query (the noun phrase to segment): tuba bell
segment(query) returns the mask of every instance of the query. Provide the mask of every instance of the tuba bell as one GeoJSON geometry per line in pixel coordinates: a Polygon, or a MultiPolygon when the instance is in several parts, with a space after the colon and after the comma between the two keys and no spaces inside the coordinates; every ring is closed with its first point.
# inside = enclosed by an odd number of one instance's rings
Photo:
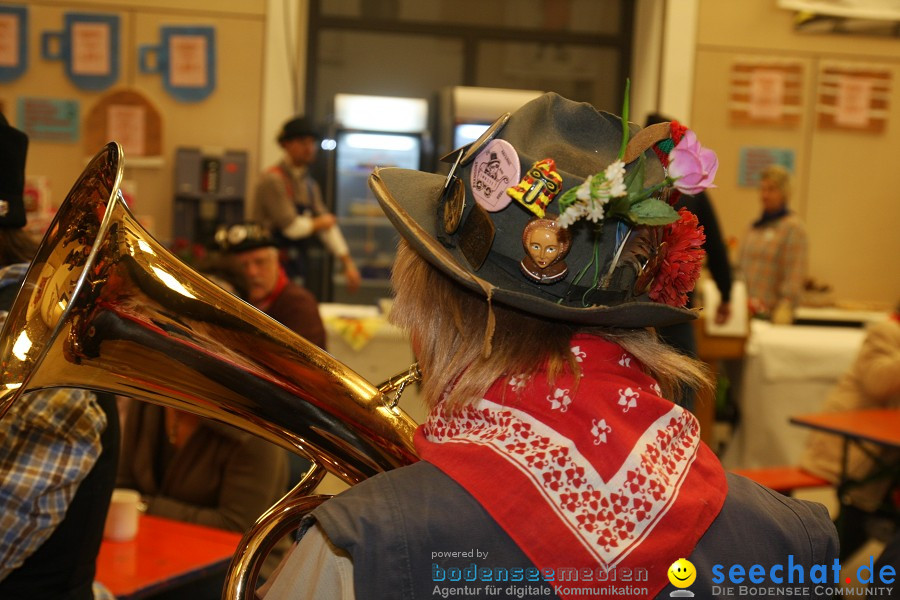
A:
{"type": "Polygon", "coordinates": [[[414,369],[377,387],[322,350],[184,265],[144,230],[125,205],[120,189],[124,165],[121,146],[111,141],[92,159],[69,193],[47,231],[0,334],[0,417],[25,392],[55,387],[82,388],[123,395],[186,411],[240,428],[311,459],[316,465],[296,487],[265,513],[245,535],[231,563],[223,598],[251,597],[262,559],[275,542],[325,497],[306,497],[326,470],[351,485],[374,474],[417,461],[412,441],[415,423],[396,406],[396,392],[418,375],[414,369]]]}

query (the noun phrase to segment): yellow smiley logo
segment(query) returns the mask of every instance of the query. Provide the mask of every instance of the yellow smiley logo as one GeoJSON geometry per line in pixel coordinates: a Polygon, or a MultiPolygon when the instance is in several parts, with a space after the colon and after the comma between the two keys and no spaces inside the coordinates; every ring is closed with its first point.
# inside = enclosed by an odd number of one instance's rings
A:
{"type": "Polygon", "coordinates": [[[678,588],[686,588],[693,584],[696,578],[696,570],[693,564],[686,559],[680,558],[669,567],[668,574],[668,578],[671,584],[678,588]]]}

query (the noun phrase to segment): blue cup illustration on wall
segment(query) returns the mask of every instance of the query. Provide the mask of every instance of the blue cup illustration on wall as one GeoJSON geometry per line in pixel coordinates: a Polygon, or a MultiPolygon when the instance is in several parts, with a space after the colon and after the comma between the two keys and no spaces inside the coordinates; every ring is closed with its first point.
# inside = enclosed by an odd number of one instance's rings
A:
{"type": "Polygon", "coordinates": [[[187,102],[201,101],[209,96],[215,89],[216,77],[215,31],[212,27],[192,26],[169,26],[160,28],[160,45],[140,45],[139,50],[139,68],[142,73],[152,74],[157,73],[161,75],[164,88],[176,99],[187,102]]]}
{"type": "Polygon", "coordinates": [[[67,75],[74,85],[84,90],[99,91],[108,88],[118,80],[119,72],[119,17],[115,15],[80,13],[65,13],[65,26],[62,32],[43,32],[41,38],[41,54],[45,60],[59,60],[65,63],[67,75]]]}
{"type": "Polygon", "coordinates": [[[28,63],[27,25],[28,21],[27,7],[13,6],[0,6],[0,82],[9,82],[18,78],[26,71],[28,63]]]}

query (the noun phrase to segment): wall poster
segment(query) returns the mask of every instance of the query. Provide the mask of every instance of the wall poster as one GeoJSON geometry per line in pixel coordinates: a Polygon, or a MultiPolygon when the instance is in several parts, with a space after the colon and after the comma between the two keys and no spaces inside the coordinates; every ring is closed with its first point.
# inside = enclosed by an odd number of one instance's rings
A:
{"type": "Polygon", "coordinates": [[[27,27],[28,19],[27,7],[21,6],[0,6],[0,82],[7,82],[15,80],[26,71],[28,63],[27,27]]]}
{"type": "Polygon", "coordinates": [[[139,49],[139,66],[142,73],[157,73],[162,76],[163,86],[169,94],[181,101],[194,102],[203,100],[214,91],[216,84],[216,60],[215,31],[213,27],[191,26],[172,26],[160,28],[160,45],[142,45],[139,49]]]}
{"type": "Polygon", "coordinates": [[[65,63],[66,74],[75,86],[81,89],[93,91],[101,91],[113,85],[119,78],[119,16],[110,14],[66,13],[64,30],[56,32],[43,32],[41,38],[41,54],[44,59],[61,61],[65,63]]]}
{"type": "Polygon", "coordinates": [[[803,64],[795,62],[748,59],[740,59],[733,64],[731,69],[729,107],[731,124],[736,125],[770,125],[792,127],[799,125],[802,109],[803,64]]]}
{"type": "Polygon", "coordinates": [[[887,68],[860,64],[834,63],[823,63],[819,73],[816,111],[817,117],[817,124],[820,129],[836,129],[851,130],[883,134],[888,124],[891,89],[891,72],[887,68]]]}

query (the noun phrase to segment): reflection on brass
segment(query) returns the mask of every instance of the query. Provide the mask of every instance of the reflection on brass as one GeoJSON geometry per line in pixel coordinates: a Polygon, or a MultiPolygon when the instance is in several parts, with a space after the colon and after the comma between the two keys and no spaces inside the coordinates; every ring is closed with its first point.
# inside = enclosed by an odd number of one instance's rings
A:
{"type": "Polygon", "coordinates": [[[0,417],[21,394],[49,387],[74,387],[114,393],[183,410],[240,428],[313,460],[317,466],[248,531],[232,562],[226,589],[229,598],[252,597],[254,585],[241,577],[255,577],[261,561],[275,540],[265,536],[291,527],[314,502],[304,498],[327,470],[351,485],[377,473],[416,461],[412,439],[415,423],[385,394],[339,361],[258,310],[236,298],[180,262],[141,227],[125,205],[119,190],[124,162],[120,146],[112,142],[97,154],[78,179],[50,226],[0,335],[0,417]]]}

